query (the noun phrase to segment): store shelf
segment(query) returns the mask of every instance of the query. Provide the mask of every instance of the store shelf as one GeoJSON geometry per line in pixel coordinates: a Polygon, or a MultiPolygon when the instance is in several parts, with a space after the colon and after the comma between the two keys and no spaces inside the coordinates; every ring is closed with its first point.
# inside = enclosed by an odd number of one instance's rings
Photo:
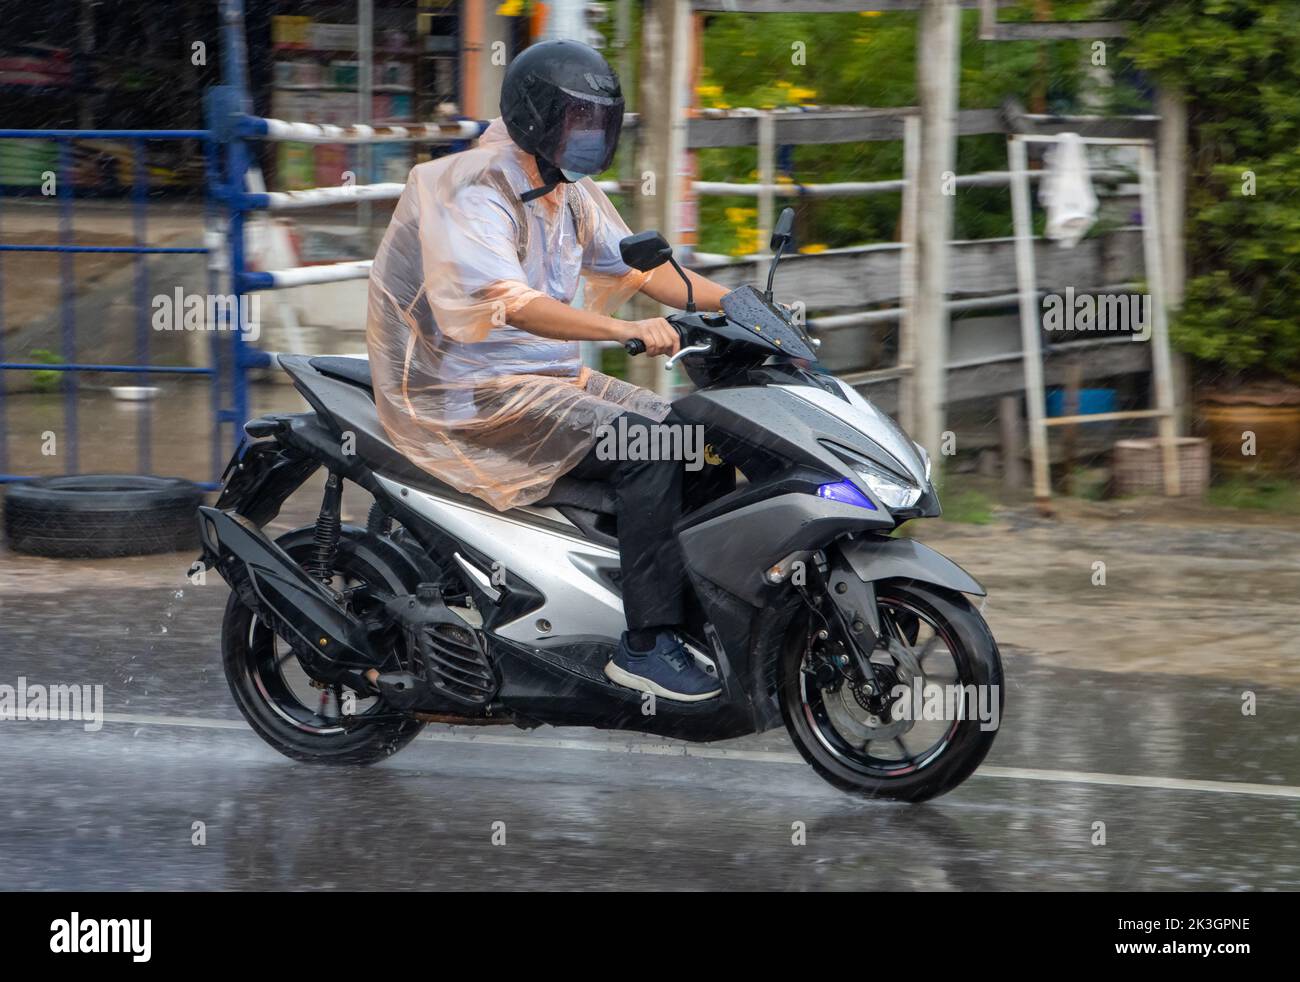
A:
{"type": "MultiPolygon", "coordinates": [[[[330,56],[342,54],[356,55],[358,47],[330,48],[318,48],[300,47],[280,44],[273,46],[273,52],[278,55],[287,53],[300,54],[318,54],[330,56]]],[[[403,57],[412,57],[422,52],[415,48],[395,49],[375,48],[373,52],[374,57],[388,56],[403,57]]]]}
{"type": "MultiPolygon", "coordinates": [[[[305,84],[277,84],[272,87],[273,91],[293,91],[358,93],[359,89],[351,87],[305,84]]],[[[415,87],[385,84],[381,85],[372,86],[371,92],[375,94],[411,94],[416,91],[415,87]]]]}

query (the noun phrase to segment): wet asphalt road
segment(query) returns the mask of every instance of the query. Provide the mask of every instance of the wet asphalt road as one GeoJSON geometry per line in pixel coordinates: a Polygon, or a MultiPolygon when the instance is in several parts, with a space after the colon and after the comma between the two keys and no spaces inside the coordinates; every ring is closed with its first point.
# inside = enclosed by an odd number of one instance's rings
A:
{"type": "Polygon", "coordinates": [[[1008,691],[1002,731],[986,766],[956,792],[922,807],[855,801],[823,783],[798,757],[782,732],[702,747],[588,730],[429,727],[421,739],[382,765],[368,769],[315,768],[289,762],[261,743],[240,719],[226,688],[215,640],[225,586],[159,585],[157,560],[69,568],[59,589],[0,590],[0,682],[103,683],[109,722],[90,734],[77,722],[0,722],[0,889],[763,889],[1298,889],[1300,880],[1300,693],[1259,680],[1085,671],[1051,666],[1024,649],[1007,649],[1008,691]],[[1257,693],[1258,715],[1240,714],[1243,686],[1257,693]],[[806,845],[792,844],[794,822],[806,827],[806,845]],[[193,844],[195,821],[204,823],[206,844],[193,844]],[[1096,822],[1105,822],[1105,845],[1094,844],[1096,822]]]}

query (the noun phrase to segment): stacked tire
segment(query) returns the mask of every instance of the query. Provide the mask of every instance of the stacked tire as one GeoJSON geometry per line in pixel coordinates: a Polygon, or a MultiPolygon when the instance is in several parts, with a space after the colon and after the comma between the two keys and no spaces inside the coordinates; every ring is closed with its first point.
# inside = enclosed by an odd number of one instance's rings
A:
{"type": "Polygon", "coordinates": [[[3,516],[4,532],[8,548],[16,553],[57,558],[108,558],[197,549],[197,507],[203,503],[203,489],[184,479],[134,475],[71,475],[43,478],[10,485],[5,492],[3,516]]]}

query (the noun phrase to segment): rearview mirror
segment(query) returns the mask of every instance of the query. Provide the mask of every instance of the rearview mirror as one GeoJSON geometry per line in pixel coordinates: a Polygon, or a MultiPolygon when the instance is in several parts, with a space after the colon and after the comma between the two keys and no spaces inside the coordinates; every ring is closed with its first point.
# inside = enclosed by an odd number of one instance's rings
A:
{"type": "Polygon", "coordinates": [[[782,210],[774,227],[770,242],[770,249],[774,251],[790,244],[793,238],[794,208],[787,207],[782,210]]]}
{"type": "Polygon", "coordinates": [[[655,269],[672,259],[672,248],[658,230],[647,230],[621,239],[619,246],[622,260],[629,267],[645,272],[655,269]]]}

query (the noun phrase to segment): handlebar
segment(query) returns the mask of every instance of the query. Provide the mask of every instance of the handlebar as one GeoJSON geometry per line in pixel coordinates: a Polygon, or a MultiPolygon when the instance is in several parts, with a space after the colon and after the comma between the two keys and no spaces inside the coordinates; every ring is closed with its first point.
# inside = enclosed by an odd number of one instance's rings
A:
{"type": "MultiPolygon", "coordinates": [[[[634,338],[623,342],[623,346],[628,355],[633,356],[642,354],[647,351],[643,340],[638,338],[634,338]]],[[[677,314],[670,314],[665,318],[671,327],[675,329],[684,342],[685,340],[685,329],[676,322],[677,314]]]]}

